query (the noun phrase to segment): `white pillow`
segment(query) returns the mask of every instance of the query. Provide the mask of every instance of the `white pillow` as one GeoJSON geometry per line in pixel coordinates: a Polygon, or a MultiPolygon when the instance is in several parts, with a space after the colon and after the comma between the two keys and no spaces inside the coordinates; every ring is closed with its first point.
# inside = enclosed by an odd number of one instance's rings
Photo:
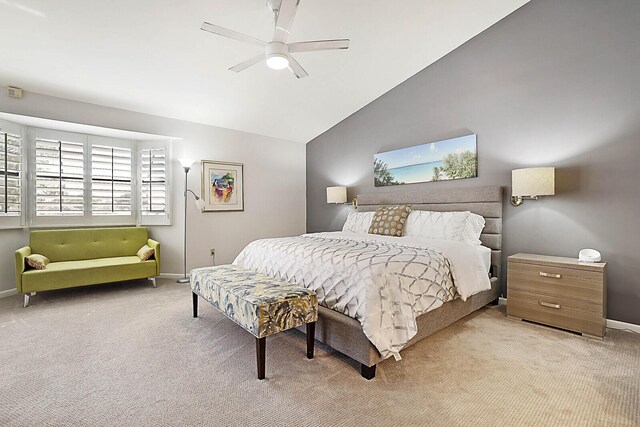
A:
{"type": "Polygon", "coordinates": [[[464,240],[464,229],[470,212],[446,212],[424,211],[417,210],[410,212],[405,227],[404,235],[407,236],[434,239],[455,240],[460,241],[464,240]]]}
{"type": "Polygon", "coordinates": [[[475,245],[481,245],[482,243],[480,239],[480,236],[485,225],[485,219],[481,216],[470,212],[465,222],[462,233],[462,240],[468,243],[475,245]]]}
{"type": "Polygon", "coordinates": [[[353,212],[349,213],[344,225],[342,231],[346,231],[358,233],[368,233],[375,211],[371,212],[353,212]]]}

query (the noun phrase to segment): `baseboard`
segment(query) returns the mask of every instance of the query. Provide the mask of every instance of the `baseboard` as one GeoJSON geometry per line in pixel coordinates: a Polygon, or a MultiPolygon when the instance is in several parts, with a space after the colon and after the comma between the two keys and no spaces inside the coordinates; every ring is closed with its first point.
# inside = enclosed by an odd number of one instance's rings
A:
{"type": "Polygon", "coordinates": [[[633,324],[619,321],[610,319],[607,319],[607,327],[613,329],[624,330],[631,331],[636,333],[640,333],[640,325],[633,324]]]}
{"type": "MultiPolygon", "coordinates": [[[[162,273],[157,277],[167,279],[178,279],[183,277],[183,274],[173,273],[162,273]]],[[[0,299],[3,298],[9,297],[17,294],[18,293],[16,289],[8,289],[10,290],[0,291],[0,299]]]]}
{"type": "MultiPolygon", "coordinates": [[[[619,330],[624,330],[633,332],[640,333],[640,325],[609,319],[607,319],[606,324],[607,328],[619,330]]],[[[500,304],[507,304],[507,298],[500,297],[500,304]]]]}
{"type": "Polygon", "coordinates": [[[10,290],[0,291],[0,298],[3,298],[12,296],[17,294],[17,290],[15,289],[8,289],[10,290]]]}
{"type": "Polygon", "coordinates": [[[184,277],[184,275],[183,274],[173,273],[161,273],[158,277],[162,279],[178,279],[184,277]]]}

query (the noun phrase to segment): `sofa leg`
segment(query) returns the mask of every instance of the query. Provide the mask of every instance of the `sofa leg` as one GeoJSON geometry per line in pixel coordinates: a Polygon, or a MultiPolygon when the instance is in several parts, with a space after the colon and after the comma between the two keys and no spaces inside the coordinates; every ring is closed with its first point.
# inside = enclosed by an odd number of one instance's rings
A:
{"type": "Polygon", "coordinates": [[[24,308],[27,308],[29,305],[30,300],[30,296],[35,296],[36,292],[31,292],[29,293],[25,293],[24,296],[24,308]]]}
{"type": "Polygon", "coordinates": [[[148,278],[152,283],[153,288],[157,288],[156,279],[155,277],[150,277],[152,278],[148,278]]]}

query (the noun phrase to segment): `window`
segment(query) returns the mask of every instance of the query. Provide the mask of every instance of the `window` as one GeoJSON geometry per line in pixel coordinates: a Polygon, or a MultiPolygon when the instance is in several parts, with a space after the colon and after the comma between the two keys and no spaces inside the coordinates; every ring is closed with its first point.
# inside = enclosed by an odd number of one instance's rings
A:
{"type": "MultiPolygon", "coordinates": [[[[128,139],[74,133],[50,129],[23,126],[0,119],[0,228],[16,228],[28,225],[32,227],[47,226],[157,225],[169,225],[170,197],[169,193],[170,175],[170,145],[168,140],[154,141],[136,141],[128,139]]],[[[141,134],[111,129],[104,129],[85,126],[102,134],[136,137],[141,134]]],[[[59,122],[56,127],[64,127],[65,123],[59,122]]]]}
{"type": "Polygon", "coordinates": [[[169,204],[168,195],[168,148],[166,143],[160,142],[145,142],[138,145],[140,149],[138,154],[140,177],[139,183],[140,187],[140,223],[149,225],[156,224],[169,224],[168,208],[169,204]]]}
{"type": "Polygon", "coordinates": [[[99,145],[93,145],[91,161],[91,210],[93,216],[108,215],[112,216],[125,215],[132,215],[132,154],[131,149],[99,145]]]}
{"type": "Polygon", "coordinates": [[[22,213],[21,180],[22,161],[21,146],[21,136],[13,133],[4,132],[0,134],[0,216],[13,217],[20,217],[22,213]]]}
{"type": "Polygon", "coordinates": [[[35,183],[36,209],[36,216],[84,216],[84,145],[79,143],[39,138],[35,138],[35,169],[36,179],[35,183]]]}

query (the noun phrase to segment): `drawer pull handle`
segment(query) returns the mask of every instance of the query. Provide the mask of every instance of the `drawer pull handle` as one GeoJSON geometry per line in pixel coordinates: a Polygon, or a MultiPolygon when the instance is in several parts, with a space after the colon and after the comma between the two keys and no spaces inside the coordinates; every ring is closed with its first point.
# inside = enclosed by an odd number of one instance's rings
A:
{"type": "Polygon", "coordinates": [[[562,277],[561,274],[554,274],[543,272],[539,272],[539,275],[543,277],[545,277],[559,279],[562,277]]]}
{"type": "Polygon", "coordinates": [[[543,301],[539,301],[539,303],[541,306],[555,309],[559,309],[562,307],[558,304],[548,303],[543,301]]]}

